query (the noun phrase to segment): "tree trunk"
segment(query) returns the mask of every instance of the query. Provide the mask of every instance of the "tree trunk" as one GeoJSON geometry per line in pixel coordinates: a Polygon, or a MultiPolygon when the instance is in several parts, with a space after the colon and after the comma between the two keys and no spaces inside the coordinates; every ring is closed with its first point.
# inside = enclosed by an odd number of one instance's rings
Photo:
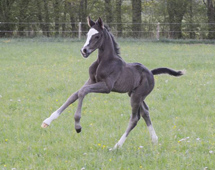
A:
{"type": "Polygon", "coordinates": [[[82,0],[80,1],[79,12],[80,12],[79,17],[79,21],[82,22],[82,28],[82,32],[86,33],[88,29],[88,28],[87,24],[83,24],[84,23],[86,23],[87,13],[87,0],[82,0]]]}
{"type": "Polygon", "coordinates": [[[187,0],[167,0],[167,10],[169,15],[170,31],[170,37],[173,38],[179,39],[182,38],[182,34],[181,25],[184,14],[185,14],[188,2],[187,0]]]}
{"type": "Polygon", "coordinates": [[[121,14],[121,10],[122,0],[116,0],[116,14],[117,28],[117,35],[118,37],[122,37],[122,25],[121,14]]]}
{"type": "Polygon", "coordinates": [[[50,22],[49,24],[50,21],[49,16],[48,6],[48,2],[47,1],[49,0],[44,0],[44,4],[45,16],[45,26],[44,26],[47,38],[48,37],[50,37],[50,30],[49,26],[50,22]]]}
{"type": "Polygon", "coordinates": [[[68,2],[64,1],[64,5],[63,14],[63,18],[62,31],[62,37],[66,37],[66,31],[65,33],[66,29],[66,21],[67,7],[67,3],[68,2]]]}
{"type": "Polygon", "coordinates": [[[133,37],[138,38],[136,37],[141,37],[141,10],[142,12],[141,4],[141,0],[132,0],[132,25],[133,37]]]}
{"type": "Polygon", "coordinates": [[[41,5],[42,1],[40,0],[36,0],[37,10],[37,16],[39,23],[40,28],[42,31],[44,36],[45,35],[47,34],[43,31],[45,31],[44,28],[45,30],[45,25],[43,23],[42,13],[41,9],[41,5]]]}
{"type": "Polygon", "coordinates": [[[56,37],[59,36],[59,27],[60,27],[59,23],[60,7],[59,8],[60,5],[59,0],[55,0],[54,5],[53,3],[54,8],[55,22],[55,35],[56,37]]]}
{"type": "Polygon", "coordinates": [[[193,0],[190,0],[189,5],[189,20],[190,26],[189,24],[189,29],[190,33],[189,31],[189,37],[190,39],[194,39],[195,37],[194,27],[193,22],[193,0]]]}
{"type": "Polygon", "coordinates": [[[206,2],[207,8],[208,24],[208,31],[209,31],[208,35],[208,39],[215,39],[215,5],[213,1],[211,0],[207,0],[207,4],[206,2]]]}
{"type": "Polygon", "coordinates": [[[76,37],[77,35],[75,21],[76,23],[75,16],[75,7],[76,7],[74,3],[72,2],[70,3],[68,2],[69,9],[70,13],[69,12],[70,16],[71,27],[72,33],[71,34],[72,38],[76,37]]]}
{"type": "Polygon", "coordinates": [[[0,24],[0,37],[11,36],[13,35],[13,31],[15,27],[15,25],[13,24],[6,23],[11,21],[11,12],[12,8],[11,10],[13,4],[15,0],[1,0],[0,5],[0,18],[1,22],[7,22],[3,24],[0,24]]]}
{"type": "Polygon", "coordinates": [[[24,36],[25,34],[24,29],[25,31],[26,26],[29,26],[25,24],[27,16],[27,12],[26,12],[28,8],[28,5],[29,1],[21,0],[19,3],[19,14],[18,18],[19,22],[18,27],[18,35],[20,36],[24,36]]]}
{"type": "Polygon", "coordinates": [[[105,0],[105,9],[106,19],[105,17],[106,22],[110,25],[112,23],[113,19],[112,9],[111,0],[105,0]]]}

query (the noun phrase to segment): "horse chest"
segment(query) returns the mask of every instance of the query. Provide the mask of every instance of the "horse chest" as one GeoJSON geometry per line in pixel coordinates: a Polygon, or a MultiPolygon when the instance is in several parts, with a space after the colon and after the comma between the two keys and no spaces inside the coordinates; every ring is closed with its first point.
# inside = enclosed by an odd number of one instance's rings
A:
{"type": "Polygon", "coordinates": [[[121,60],[117,59],[113,59],[111,60],[107,60],[99,62],[97,62],[91,66],[90,71],[90,76],[93,81],[94,79],[94,82],[99,82],[104,81],[109,78],[111,77],[112,81],[116,81],[118,78],[120,72],[121,72],[123,64],[121,60]]]}
{"type": "Polygon", "coordinates": [[[110,75],[110,70],[106,67],[103,65],[97,63],[93,63],[95,64],[92,64],[89,70],[89,72],[91,80],[95,81],[93,82],[98,82],[103,80],[108,77],[109,73],[110,75]]]}
{"type": "Polygon", "coordinates": [[[111,71],[111,70],[104,68],[103,69],[98,67],[95,73],[95,76],[96,82],[99,82],[105,79],[110,75],[111,71]]]}

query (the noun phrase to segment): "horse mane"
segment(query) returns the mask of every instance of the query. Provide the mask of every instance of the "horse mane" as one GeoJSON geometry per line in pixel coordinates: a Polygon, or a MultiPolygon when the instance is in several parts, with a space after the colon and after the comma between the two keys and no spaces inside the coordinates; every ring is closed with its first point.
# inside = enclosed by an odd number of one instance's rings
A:
{"type": "Polygon", "coordinates": [[[113,35],[110,31],[110,28],[106,25],[104,25],[105,28],[109,34],[112,40],[114,47],[114,49],[117,55],[120,57],[119,54],[120,56],[120,49],[118,44],[115,39],[113,35]]]}

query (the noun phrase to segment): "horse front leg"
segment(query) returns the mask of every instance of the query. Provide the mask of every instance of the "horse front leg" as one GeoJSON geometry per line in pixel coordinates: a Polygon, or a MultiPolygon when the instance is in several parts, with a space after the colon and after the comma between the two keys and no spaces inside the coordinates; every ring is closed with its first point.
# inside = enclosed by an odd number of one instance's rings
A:
{"type": "Polygon", "coordinates": [[[45,128],[49,126],[53,120],[57,119],[64,110],[71,104],[75,102],[78,98],[78,91],[74,93],[73,93],[62,106],[50,115],[50,117],[46,118],[43,122],[41,126],[43,128],[45,128]]]}
{"type": "Polygon", "coordinates": [[[79,101],[77,109],[74,116],[75,122],[75,128],[77,133],[80,133],[82,128],[80,124],[81,114],[82,106],[84,97],[89,93],[110,93],[111,89],[107,86],[105,82],[99,82],[97,83],[88,85],[84,85],[79,91],[78,93],[78,97],[79,101]]]}
{"type": "MultiPolygon", "coordinates": [[[[79,91],[76,91],[78,92],[73,93],[62,106],[50,115],[50,117],[46,118],[43,122],[41,126],[42,128],[46,128],[50,125],[53,120],[57,119],[60,115],[67,107],[73,103],[78,99],[78,95],[79,91]]],[[[88,85],[94,83],[90,78],[85,84],[86,85],[88,85]]]]}

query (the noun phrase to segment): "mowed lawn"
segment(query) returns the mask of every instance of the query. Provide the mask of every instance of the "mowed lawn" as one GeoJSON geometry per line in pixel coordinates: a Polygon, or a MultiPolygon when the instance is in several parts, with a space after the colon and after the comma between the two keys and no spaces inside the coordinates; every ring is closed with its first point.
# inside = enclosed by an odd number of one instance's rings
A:
{"type": "Polygon", "coordinates": [[[14,170],[33,169],[47,169],[108,170],[136,170],[140,169],[153,170],[172,170],[191,169],[198,170],[215,169],[215,45],[205,44],[177,44],[136,41],[120,41],[121,55],[126,62],[140,62],[150,69],[158,67],[167,67],[186,70],[186,75],[177,78],[166,75],[155,76],[156,84],[152,93],[147,97],[146,102],[150,109],[151,118],[156,132],[159,138],[158,146],[152,144],[145,122],[141,119],[136,127],[130,134],[122,148],[114,151],[109,151],[121,137],[127,126],[131,111],[129,98],[127,94],[112,93],[108,94],[90,94],[85,97],[82,112],[82,132],[78,135],[74,128],[74,121],[73,116],[77,106],[77,102],[73,104],[56,120],[46,129],[40,128],[41,122],[62,105],[70,95],[81,87],[88,78],[88,68],[96,58],[97,52],[93,53],[87,60],[80,55],[80,50],[84,42],[66,40],[56,41],[46,41],[38,39],[33,41],[29,39],[0,39],[0,169],[14,170]]]}

